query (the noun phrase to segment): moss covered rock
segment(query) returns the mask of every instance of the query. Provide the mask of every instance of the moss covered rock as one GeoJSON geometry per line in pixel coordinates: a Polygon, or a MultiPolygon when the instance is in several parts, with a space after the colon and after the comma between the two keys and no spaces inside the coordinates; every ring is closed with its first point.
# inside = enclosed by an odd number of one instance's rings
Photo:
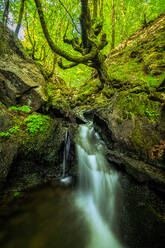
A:
{"type": "Polygon", "coordinates": [[[0,89],[1,87],[0,94],[0,101],[9,107],[9,106],[19,104],[23,105],[25,104],[30,106],[34,110],[38,110],[45,101],[46,97],[44,91],[44,80],[39,70],[36,66],[27,56],[23,48],[17,39],[12,32],[7,29],[3,30],[3,26],[0,22],[0,89]]]}
{"type": "Polygon", "coordinates": [[[65,138],[65,129],[62,121],[53,119],[47,115],[40,114],[35,112],[31,113],[27,113],[27,111],[22,111],[22,109],[26,110],[25,106],[21,108],[20,107],[16,108],[16,107],[7,109],[3,104],[0,104],[1,111],[0,114],[2,118],[1,120],[2,126],[0,134],[0,183],[2,187],[6,181],[7,176],[8,179],[7,185],[12,177],[12,181],[20,178],[22,181],[22,186],[20,187],[26,188],[28,183],[26,177],[30,179],[35,172],[38,179],[35,181],[38,182],[43,183],[43,177],[47,174],[49,170],[53,170],[54,176],[56,176],[59,172],[60,161],[62,160],[63,152],[63,146],[65,138]],[[26,178],[25,182],[23,178],[26,178]]]}
{"type": "Polygon", "coordinates": [[[112,152],[112,160],[118,164],[124,163],[127,172],[140,180],[139,173],[143,177],[144,168],[140,167],[144,163],[148,169],[144,172],[148,177],[150,170],[152,177],[158,177],[161,182],[165,181],[165,176],[163,171],[165,170],[165,86],[165,76],[164,72],[165,66],[165,49],[164,45],[165,29],[165,15],[163,14],[158,18],[147,26],[138,31],[126,41],[118,46],[108,57],[106,61],[112,86],[108,84],[104,84],[104,89],[95,96],[95,99],[103,94],[108,104],[104,107],[103,103],[95,112],[94,119],[95,126],[107,144],[111,151],[117,151],[118,155],[114,157],[112,152]],[[122,161],[122,156],[130,158],[129,163],[122,161]],[[163,170],[160,177],[158,167],[163,170]],[[132,166],[130,162],[132,160],[132,166]]]}

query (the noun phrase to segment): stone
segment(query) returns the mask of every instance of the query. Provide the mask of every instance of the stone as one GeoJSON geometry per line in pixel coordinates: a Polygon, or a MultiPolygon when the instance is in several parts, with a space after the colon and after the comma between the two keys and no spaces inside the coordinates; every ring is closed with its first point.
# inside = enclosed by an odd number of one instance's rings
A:
{"type": "Polygon", "coordinates": [[[10,30],[6,30],[5,34],[1,24],[0,27],[0,41],[2,50],[0,54],[0,101],[8,107],[14,105],[29,105],[33,111],[37,110],[45,103],[46,99],[44,88],[44,79],[40,71],[37,67],[27,56],[23,48],[19,42],[14,36],[10,30]]]}

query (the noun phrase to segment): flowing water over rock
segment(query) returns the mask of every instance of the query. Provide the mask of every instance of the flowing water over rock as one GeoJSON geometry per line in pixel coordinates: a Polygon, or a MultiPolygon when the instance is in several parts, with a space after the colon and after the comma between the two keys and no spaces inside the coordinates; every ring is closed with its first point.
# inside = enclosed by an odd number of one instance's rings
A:
{"type": "Polygon", "coordinates": [[[66,174],[62,180],[56,181],[50,185],[46,185],[30,192],[22,193],[9,204],[0,205],[0,248],[102,248],[165,248],[165,238],[164,234],[165,226],[165,219],[163,215],[164,207],[164,202],[161,196],[149,189],[147,185],[140,185],[130,178],[124,173],[117,172],[107,161],[105,157],[105,147],[98,134],[94,132],[92,124],[81,125],[76,138],[76,145],[77,161],[79,177],[78,188],[71,184],[71,177],[66,177],[67,159],[70,141],[66,139],[67,146],[64,153],[64,165],[63,175],[66,174]]]}
{"type": "Polygon", "coordinates": [[[89,226],[90,232],[90,237],[89,244],[86,246],[89,248],[119,248],[123,247],[119,242],[116,237],[113,230],[113,225],[115,225],[115,193],[117,188],[119,187],[118,182],[118,176],[117,172],[112,169],[114,168],[109,169],[107,162],[104,155],[104,146],[101,141],[98,135],[94,132],[93,128],[89,125],[82,125],[80,129],[79,133],[77,137],[77,146],[76,144],[80,179],[79,186],[79,191],[76,198],[76,203],[83,213],[86,220],[89,226]]]}

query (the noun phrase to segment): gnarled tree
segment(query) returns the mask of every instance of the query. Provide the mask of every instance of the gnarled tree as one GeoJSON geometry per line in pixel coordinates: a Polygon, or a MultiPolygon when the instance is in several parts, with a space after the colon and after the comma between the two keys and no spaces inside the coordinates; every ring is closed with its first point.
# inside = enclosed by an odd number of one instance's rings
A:
{"type": "MultiPolygon", "coordinates": [[[[81,38],[66,39],[66,35],[64,35],[63,41],[68,44],[71,45],[74,50],[80,53],[80,56],[73,56],[72,53],[69,53],[58,47],[53,41],[50,35],[46,24],[42,7],[40,0],[33,0],[35,1],[40,20],[41,25],[46,39],[49,45],[53,52],[66,59],[71,62],[69,65],[63,65],[62,59],[58,60],[60,65],[63,69],[67,69],[77,65],[81,63],[93,68],[97,70],[103,88],[105,82],[109,81],[107,70],[105,63],[105,58],[101,51],[107,44],[106,36],[103,32],[101,22],[97,25],[91,17],[88,0],[81,0],[81,13],[80,18],[81,34],[81,38]]],[[[96,18],[97,12],[95,11],[93,18],[96,18]]]]}

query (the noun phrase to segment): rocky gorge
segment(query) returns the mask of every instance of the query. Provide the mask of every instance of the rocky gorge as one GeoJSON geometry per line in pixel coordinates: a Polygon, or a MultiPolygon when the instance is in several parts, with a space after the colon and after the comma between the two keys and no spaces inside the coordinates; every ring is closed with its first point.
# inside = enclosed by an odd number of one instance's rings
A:
{"type": "MultiPolygon", "coordinates": [[[[138,186],[131,186],[131,191],[124,197],[128,198],[136,191],[142,194],[143,188],[147,198],[148,203],[161,223],[164,223],[164,217],[165,209],[163,205],[163,198],[165,191],[165,81],[164,77],[165,61],[164,31],[165,21],[165,14],[161,16],[140,30],[113,50],[107,57],[106,61],[113,87],[108,83],[100,91],[100,84],[97,74],[92,77],[77,91],[69,89],[61,78],[54,76],[50,79],[45,79],[39,66],[30,59],[14,34],[0,25],[0,187],[3,195],[11,196],[11,193],[31,190],[46,183],[52,183],[62,176],[62,164],[66,139],[66,135],[68,131],[71,139],[71,146],[68,161],[69,165],[67,175],[78,175],[75,166],[75,135],[79,124],[84,123],[89,119],[93,121],[94,126],[106,145],[106,158],[120,171],[127,174],[138,186]]],[[[123,185],[127,185],[126,179],[123,175],[123,185]]],[[[128,228],[127,223],[123,221],[123,225],[128,228]]]]}

